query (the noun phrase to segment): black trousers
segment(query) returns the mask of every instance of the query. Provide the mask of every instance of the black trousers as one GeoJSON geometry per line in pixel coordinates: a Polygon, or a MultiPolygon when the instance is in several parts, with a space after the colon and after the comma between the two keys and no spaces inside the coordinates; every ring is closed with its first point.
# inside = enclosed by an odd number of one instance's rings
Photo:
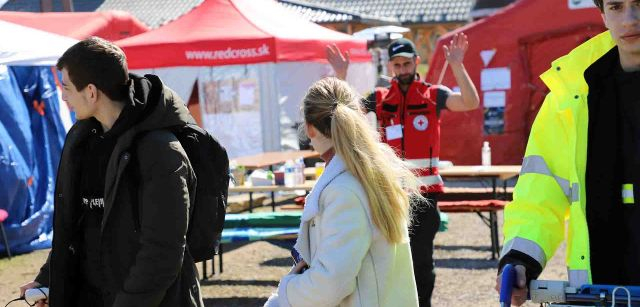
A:
{"type": "Polygon", "coordinates": [[[414,210],[412,225],[410,229],[410,243],[412,255],[414,271],[417,287],[419,299],[419,306],[424,307],[431,307],[431,298],[435,283],[435,275],[433,254],[434,244],[433,242],[440,225],[440,216],[437,207],[437,200],[434,194],[424,195],[428,203],[419,202],[414,210]]]}

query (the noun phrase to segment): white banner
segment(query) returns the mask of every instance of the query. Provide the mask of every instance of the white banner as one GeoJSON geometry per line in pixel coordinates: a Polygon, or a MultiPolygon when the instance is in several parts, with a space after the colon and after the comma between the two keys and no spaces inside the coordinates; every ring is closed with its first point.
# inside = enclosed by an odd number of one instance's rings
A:
{"type": "Polygon", "coordinates": [[[593,1],[594,0],[568,0],[568,5],[569,9],[573,10],[577,9],[592,8],[596,7],[593,1]]]}

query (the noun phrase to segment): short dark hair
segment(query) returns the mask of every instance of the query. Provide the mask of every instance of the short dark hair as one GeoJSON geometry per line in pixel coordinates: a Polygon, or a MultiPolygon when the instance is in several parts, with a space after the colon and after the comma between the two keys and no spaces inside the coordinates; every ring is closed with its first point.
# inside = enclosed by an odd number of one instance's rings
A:
{"type": "Polygon", "coordinates": [[[119,47],[112,43],[97,37],[90,37],[79,42],[68,49],[57,62],[57,66],[58,70],[67,69],[70,80],[79,92],[89,84],[93,84],[108,97],[112,100],[123,100],[127,94],[126,90],[128,81],[128,67],[125,54],[119,47]]]}
{"type": "Polygon", "coordinates": [[[599,8],[602,13],[604,9],[603,5],[603,1],[605,0],[593,0],[593,1],[598,8],[599,8]]]}

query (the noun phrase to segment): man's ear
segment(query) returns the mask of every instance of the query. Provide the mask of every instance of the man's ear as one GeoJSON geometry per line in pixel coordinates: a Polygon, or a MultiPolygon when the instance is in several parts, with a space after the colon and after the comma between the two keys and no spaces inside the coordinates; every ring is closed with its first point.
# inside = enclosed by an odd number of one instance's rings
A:
{"type": "Polygon", "coordinates": [[[90,84],[87,85],[84,91],[85,96],[88,102],[95,103],[98,99],[99,91],[95,85],[90,83],[90,84]]]}
{"type": "Polygon", "coordinates": [[[604,24],[607,29],[609,28],[607,24],[607,21],[604,13],[602,11],[601,14],[600,14],[604,24]]]}
{"type": "Polygon", "coordinates": [[[416,68],[421,62],[421,58],[420,56],[416,56],[415,58],[415,62],[416,68]]]}

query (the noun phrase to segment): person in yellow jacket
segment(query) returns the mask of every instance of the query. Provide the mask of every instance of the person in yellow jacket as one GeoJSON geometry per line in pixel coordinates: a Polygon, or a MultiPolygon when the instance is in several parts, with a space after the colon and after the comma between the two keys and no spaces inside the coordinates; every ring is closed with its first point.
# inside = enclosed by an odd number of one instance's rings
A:
{"type": "MultiPolygon", "coordinates": [[[[537,278],[560,244],[564,241],[566,227],[568,277],[571,286],[590,284],[640,285],[640,198],[636,203],[633,195],[639,193],[640,179],[640,56],[640,0],[594,0],[602,15],[607,31],[591,39],[552,63],[552,67],[540,77],[550,90],[534,122],[523,162],[522,171],[514,192],[514,200],[505,208],[504,223],[505,242],[499,265],[500,269],[508,263],[516,265],[517,287],[513,292],[512,305],[522,305],[526,298],[528,280],[537,278]]],[[[500,286],[499,275],[496,281],[496,291],[500,286]]]]}

